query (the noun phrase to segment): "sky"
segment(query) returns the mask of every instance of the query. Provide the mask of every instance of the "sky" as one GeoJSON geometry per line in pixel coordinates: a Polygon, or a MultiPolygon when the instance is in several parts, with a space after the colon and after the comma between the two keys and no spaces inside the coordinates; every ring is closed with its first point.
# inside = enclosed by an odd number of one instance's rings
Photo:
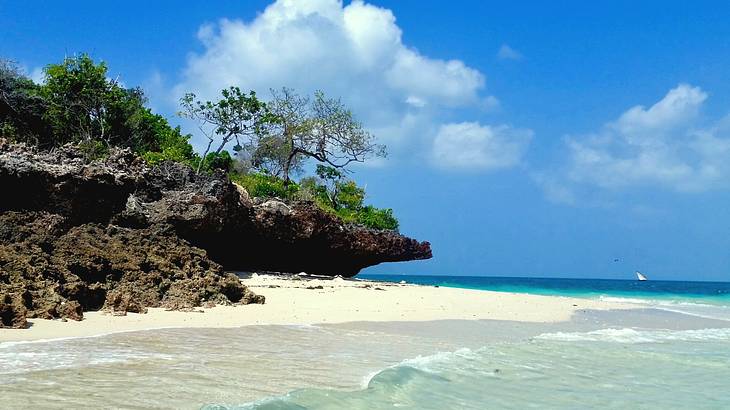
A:
{"type": "MultiPolygon", "coordinates": [[[[43,66],[82,51],[108,63],[111,75],[129,86],[143,86],[154,109],[194,134],[195,128],[175,117],[179,97],[188,90],[209,98],[233,84],[267,97],[271,88],[291,87],[304,94],[319,90],[339,97],[389,150],[389,157],[356,167],[351,177],[367,188],[369,203],[393,209],[401,224],[401,233],[432,242],[433,260],[383,265],[367,269],[367,273],[606,278],[629,279],[637,269],[654,279],[730,281],[730,3],[723,1],[529,1],[521,2],[373,0],[369,1],[305,0],[180,2],[176,1],[76,2],[0,1],[0,57],[15,60],[32,78],[41,79],[43,66]]],[[[201,136],[194,136],[194,145],[202,145],[201,136]]]]}

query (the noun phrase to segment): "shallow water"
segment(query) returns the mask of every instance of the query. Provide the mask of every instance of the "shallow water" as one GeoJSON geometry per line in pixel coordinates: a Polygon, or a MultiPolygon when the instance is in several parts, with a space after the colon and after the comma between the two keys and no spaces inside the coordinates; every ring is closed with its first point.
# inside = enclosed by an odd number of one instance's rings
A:
{"type": "Polygon", "coordinates": [[[142,408],[198,408],[209,403],[241,403],[303,387],[326,386],[337,389],[358,389],[366,376],[407,357],[454,349],[455,345],[428,337],[392,334],[384,337],[384,333],[365,329],[295,326],[253,326],[233,329],[172,329],[112,334],[107,336],[34,343],[0,343],[0,395],[3,399],[2,408],[74,408],[83,407],[142,408]]]}
{"type": "MultiPolygon", "coordinates": [[[[528,341],[496,344],[475,350],[465,349],[405,361],[398,365],[381,371],[370,380],[366,388],[350,392],[316,389],[301,389],[282,397],[264,400],[232,408],[255,409],[390,409],[395,407],[420,409],[549,408],[632,408],[663,409],[670,408],[717,409],[730,407],[730,333],[727,329],[680,332],[637,331],[627,328],[584,333],[561,333],[545,334],[528,341]]],[[[226,407],[210,406],[212,410],[226,407]]]]}
{"type": "Polygon", "coordinates": [[[581,312],[571,323],[539,324],[491,321],[451,321],[416,323],[357,323],[321,326],[255,326],[232,329],[168,329],[46,342],[0,344],[0,395],[3,408],[254,408],[258,409],[413,408],[581,408],[599,406],[610,408],[729,408],[727,382],[730,378],[730,323],[654,310],[635,311],[581,312]]]}

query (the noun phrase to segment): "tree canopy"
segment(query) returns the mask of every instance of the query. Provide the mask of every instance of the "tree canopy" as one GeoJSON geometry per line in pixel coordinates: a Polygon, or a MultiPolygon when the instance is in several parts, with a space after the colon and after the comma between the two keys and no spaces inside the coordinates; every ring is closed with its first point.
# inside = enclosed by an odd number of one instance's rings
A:
{"type": "Polygon", "coordinates": [[[263,125],[274,121],[274,117],[269,112],[266,105],[258,99],[253,91],[248,94],[243,92],[237,87],[231,87],[221,91],[222,98],[217,101],[205,101],[197,100],[195,93],[187,93],[180,101],[182,109],[178,114],[183,117],[196,121],[201,133],[209,140],[197,169],[199,173],[204,160],[208,155],[214,142],[218,137],[220,143],[214,153],[214,158],[219,156],[228,143],[235,139],[236,143],[234,150],[239,151],[243,149],[242,143],[250,145],[253,137],[260,134],[263,125]]]}
{"type": "Polygon", "coordinates": [[[327,98],[322,91],[315,92],[313,98],[300,96],[290,89],[284,88],[279,91],[272,90],[273,99],[267,106],[276,119],[266,133],[265,137],[270,139],[269,146],[274,146],[277,161],[280,165],[280,174],[284,179],[285,183],[289,183],[292,169],[307,159],[311,159],[334,168],[342,169],[355,162],[364,162],[368,157],[386,155],[385,147],[375,143],[375,137],[365,130],[360,122],[355,119],[351,111],[345,107],[339,99],[327,98]]]}
{"type": "Polygon", "coordinates": [[[44,81],[39,85],[22,75],[12,63],[6,62],[0,64],[0,128],[3,136],[46,148],[52,148],[68,143],[74,143],[95,152],[103,151],[111,146],[127,147],[153,161],[171,159],[183,162],[193,161],[196,156],[188,141],[191,136],[182,134],[179,127],[171,127],[164,117],[154,113],[145,106],[147,101],[141,88],[124,88],[118,80],[109,78],[107,66],[104,62],[96,63],[86,54],[65,58],[60,64],[50,64],[44,68],[44,81]]]}

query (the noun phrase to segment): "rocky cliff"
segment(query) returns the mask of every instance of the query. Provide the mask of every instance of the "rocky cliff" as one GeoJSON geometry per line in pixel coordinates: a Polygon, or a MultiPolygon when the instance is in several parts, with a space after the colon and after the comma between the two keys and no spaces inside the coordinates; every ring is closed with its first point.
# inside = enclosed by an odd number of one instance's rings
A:
{"type": "Polygon", "coordinates": [[[378,231],[342,223],[339,219],[308,202],[252,201],[244,190],[231,183],[224,174],[198,175],[184,165],[169,162],[150,168],[130,151],[113,149],[107,159],[89,162],[70,146],[45,153],[0,140],[0,318],[5,325],[18,325],[19,317],[76,317],[76,311],[101,308],[125,310],[142,309],[147,306],[190,307],[206,302],[262,302],[222,270],[258,270],[352,276],[365,267],[380,263],[431,258],[430,245],[389,231],[378,231]]]}

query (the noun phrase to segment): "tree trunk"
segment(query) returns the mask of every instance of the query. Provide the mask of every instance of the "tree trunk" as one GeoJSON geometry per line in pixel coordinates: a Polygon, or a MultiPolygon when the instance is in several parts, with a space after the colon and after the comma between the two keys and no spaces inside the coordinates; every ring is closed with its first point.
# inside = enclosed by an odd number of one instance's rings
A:
{"type": "Polygon", "coordinates": [[[290,152],[284,165],[283,174],[284,172],[284,187],[288,187],[290,183],[290,175],[291,165],[297,153],[298,153],[294,146],[293,136],[289,135],[289,130],[285,128],[284,135],[288,140],[290,147],[290,152]]]}
{"type": "Polygon", "coordinates": [[[283,174],[284,172],[284,186],[287,187],[290,183],[290,178],[289,173],[290,175],[291,164],[297,152],[293,150],[289,155],[284,165],[283,174]]]}
{"type": "Polygon", "coordinates": [[[196,174],[200,174],[201,169],[203,162],[204,162],[207,155],[210,150],[213,140],[212,138],[209,138],[209,142],[204,153],[199,162],[196,172],[196,174]]]}
{"type": "Polygon", "coordinates": [[[222,151],[225,146],[230,140],[233,134],[233,133],[231,130],[223,139],[221,144],[215,152],[216,156],[222,151]]]}

